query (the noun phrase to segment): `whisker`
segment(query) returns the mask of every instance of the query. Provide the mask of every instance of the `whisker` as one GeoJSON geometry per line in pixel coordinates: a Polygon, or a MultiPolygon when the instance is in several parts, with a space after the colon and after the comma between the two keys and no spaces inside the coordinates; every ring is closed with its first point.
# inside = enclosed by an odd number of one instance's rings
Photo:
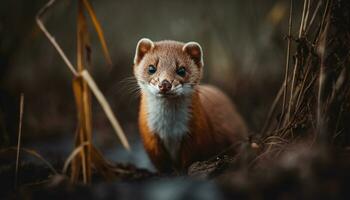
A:
{"type": "Polygon", "coordinates": [[[121,102],[123,102],[137,99],[140,95],[140,88],[137,82],[138,82],[136,78],[133,76],[129,76],[131,77],[127,77],[120,81],[114,84],[107,92],[107,94],[114,97],[117,101],[115,103],[115,107],[118,108],[121,104],[121,102]]]}
{"type": "Polygon", "coordinates": [[[116,84],[113,84],[107,92],[107,94],[110,93],[114,93],[114,91],[124,90],[125,87],[129,87],[132,86],[137,85],[137,80],[132,76],[128,77],[127,77],[120,81],[115,83],[116,84]]]}

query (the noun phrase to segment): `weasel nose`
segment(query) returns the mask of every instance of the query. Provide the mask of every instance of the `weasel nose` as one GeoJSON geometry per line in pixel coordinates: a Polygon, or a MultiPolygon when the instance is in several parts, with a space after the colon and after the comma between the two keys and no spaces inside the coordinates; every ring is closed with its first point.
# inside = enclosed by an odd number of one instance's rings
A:
{"type": "Polygon", "coordinates": [[[171,88],[172,86],[170,82],[166,80],[164,80],[158,85],[160,92],[164,93],[168,92],[171,88]]]}

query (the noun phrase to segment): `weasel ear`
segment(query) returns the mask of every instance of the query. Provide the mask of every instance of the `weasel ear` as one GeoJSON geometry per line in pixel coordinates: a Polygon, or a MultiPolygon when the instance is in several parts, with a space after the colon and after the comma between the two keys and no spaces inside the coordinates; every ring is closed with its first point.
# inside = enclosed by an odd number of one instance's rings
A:
{"type": "Polygon", "coordinates": [[[204,65],[203,58],[203,54],[201,46],[196,42],[187,42],[183,47],[183,51],[190,55],[191,59],[193,59],[195,63],[201,67],[204,65]]]}
{"type": "Polygon", "coordinates": [[[150,39],[146,38],[142,38],[137,44],[136,51],[134,59],[134,64],[138,64],[142,59],[146,53],[150,51],[150,50],[154,48],[154,44],[150,39]]]}

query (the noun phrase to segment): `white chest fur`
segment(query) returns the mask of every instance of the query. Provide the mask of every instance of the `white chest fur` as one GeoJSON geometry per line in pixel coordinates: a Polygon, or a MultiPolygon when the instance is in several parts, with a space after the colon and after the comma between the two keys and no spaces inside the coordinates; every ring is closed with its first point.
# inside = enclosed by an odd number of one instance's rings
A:
{"type": "Polygon", "coordinates": [[[147,112],[148,125],[152,132],[156,133],[163,142],[163,143],[173,160],[176,160],[178,154],[182,139],[189,131],[188,125],[190,117],[189,107],[190,105],[190,98],[168,99],[149,95],[146,100],[148,109],[147,112]]]}

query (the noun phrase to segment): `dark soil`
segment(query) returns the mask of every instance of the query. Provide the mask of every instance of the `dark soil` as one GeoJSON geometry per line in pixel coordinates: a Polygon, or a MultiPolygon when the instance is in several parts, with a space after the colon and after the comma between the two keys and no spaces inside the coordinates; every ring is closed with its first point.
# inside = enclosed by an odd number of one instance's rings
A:
{"type": "MultiPolygon", "coordinates": [[[[316,147],[312,148],[301,144],[294,144],[284,148],[277,157],[274,153],[262,155],[257,158],[244,153],[234,157],[224,155],[213,160],[195,163],[190,167],[187,176],[162,175],[143,169],[139,169],[132,165],[115,164],[114,168],[118,178],[107,182],[98,173],[94,174],[92,185],[71,184],[66,176],[58,174],[54,175],[47,167],[27,162],[22,163],[20,170],[20,186],[14,190],[14,171],[15,167],[13,164],[3,165],[0,170],[1,197],[8,199],[124,199],[162,199],[170,197],[174,199],[290,199],[348,199],[350,195],[348,188],[350,177],[350,150],[333,150],[316,147]]],[[[61,165],[54,165],[59,169],[61,165]]]]}

